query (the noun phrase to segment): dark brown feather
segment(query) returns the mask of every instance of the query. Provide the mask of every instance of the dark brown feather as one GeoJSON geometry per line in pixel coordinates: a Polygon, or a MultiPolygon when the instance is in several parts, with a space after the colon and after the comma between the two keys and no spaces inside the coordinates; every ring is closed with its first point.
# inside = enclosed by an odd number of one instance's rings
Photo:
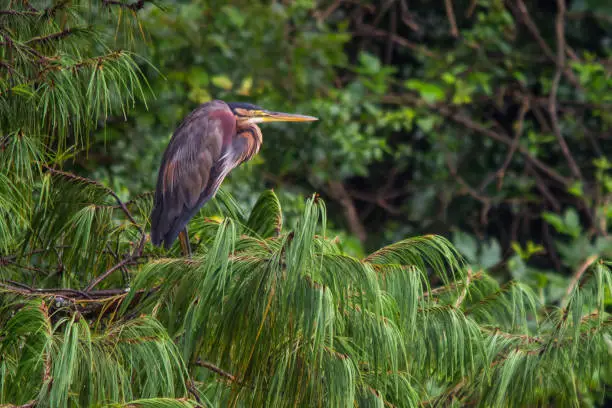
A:
{"type": "Polygon", "coordinates": [[[241,154],[235,150],[234,141],[236,134],[236,120],[229,106],[221,101],[213,101],[202,105],[188,115],[175,132],[164,154],[159,172],[154,205],[151,217],[151,242],[158,246],[162,244],[168,249],[189,221],[208,200],[213,197],[225,177],[238,163],[237,159],[241,154]]]}

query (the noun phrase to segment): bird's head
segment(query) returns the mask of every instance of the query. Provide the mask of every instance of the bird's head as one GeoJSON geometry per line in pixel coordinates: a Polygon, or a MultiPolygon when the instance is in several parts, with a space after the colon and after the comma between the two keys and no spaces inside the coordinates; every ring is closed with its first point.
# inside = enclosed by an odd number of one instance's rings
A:
{"type": "Polygon", "coordinates": [[[267,122],[300,122],[315,121],[319,118],[304,115],[270,111],[267,110],[258,106],[246,103],[228,103],[228,105],[234,114],[238,123],[242,125],[253,124],[267,122]]]}

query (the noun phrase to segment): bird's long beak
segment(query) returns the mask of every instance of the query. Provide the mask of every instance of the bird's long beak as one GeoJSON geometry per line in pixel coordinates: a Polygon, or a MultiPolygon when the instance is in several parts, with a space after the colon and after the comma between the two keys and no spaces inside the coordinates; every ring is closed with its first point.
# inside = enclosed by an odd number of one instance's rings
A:
{"type": "Polygon", "coordinates": [[[261,118],[262,122],[300,122],[317,121],[319,118],[304,115],[279,112],[268,112],[261,118]]]}

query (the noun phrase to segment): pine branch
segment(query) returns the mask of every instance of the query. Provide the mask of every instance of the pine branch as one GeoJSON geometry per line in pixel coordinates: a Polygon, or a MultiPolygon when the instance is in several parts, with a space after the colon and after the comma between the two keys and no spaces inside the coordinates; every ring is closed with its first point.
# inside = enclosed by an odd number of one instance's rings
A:
{"type": "Polygon", "coordinates": [[[235,376],[225,371],[211,363],[200,359],[199,359],[194,363],[198,366],[206,368],[214,372],[219,375],[228,379],[233,382],[236,382],[237,380],[235,376]]]}
{"type": "MultiPolygon", "coordinates": [[[[11,281],[0,281],[0,288],[7,292],[23,295],[43,296],[56,296],[60,295],[69,300],[75,302],[82,300],[105,302],[109,298],[119,296],[124,298],[129,291],[128,289],[116,289],[92,290],[88,292],[67,288],[32,288],[22,283],[11,281]]],[[[152,293],[159,289],[155,287],[148,290],[140,290],[136,292],[139,294],[148,293],[152,293]]]]}
{"type": "Polygon", "coordinates": [[[93,288],[109,276],[114,272],[128,265],[136,264],[135,257],[129,257],[110,268],[105,272],[91,281],[87,286],[84,291],[87,292],[91,292],[93,288]]]}
{"type": "Polygon", "coordinates": [[[102,0],[102,3],[107,6],[118,6],[122,8],[126,8],[135,11],[141,10],[146,4],[149,1],[143,0],[139,0],[133,3],[126,3],[116,0],[102,0]]]}
{"type": "Polygon", "coordinates": [[[9,280],[4,283],[0,282],[0,286],[6,290],[23,294],[52,294],[65,295],[90,299],[93,299],[90,295],[82,291],[74,289],[64,288],[56,288],[40,289],[32,288],[22,283],[17,282],[9,280]]]}
{"type": "Polygon", "coordinates": [[[26,44],[30,44],[34,45],[40,43],[47,42],[53,40],[57,40],[62,39],[76,32],[74,29],[65,29],[65,30],[47,35],[43,36],[34,37],[24,43],[26,44]]]}
{"type": "Polygon", "coordinates": [[[484,326],[481,326],[480,329],[483,333],[493,336],[500,336],[510,340],[518,339],[528,344],[532,344],[534,343],[544,345],[546,341],[536,336],[531,336],[524,334],[518,334],[506,332],[497,327],[492,330],[484,326]]]}
{"type": "Polygon", "coordinates": [[[40,289],[32,288],[28,286],[18,282],[10,281],[4,281],[8,283],[0,282],[0,287],[7,291],[20,294],[27,295],[64,295],[77,298],[81,298],[92,299],[92,296],[84,292],[78,290],[65,288],[56,288],[40,289]]]}
{"type": "Polygon", "coordinates": [[[54,1],[53,5],[41,11],[32,6],[28,1],[24,2],[28,9],[29,10],[20,10],[8,9],[0,10],[0,15],[27,16],[31,16],[50,17],[54,15],[57,11],[66,7],[70,2],[70,0],[62,0],[60,1],[54,1]]]}
{"type": "MultiPolygon", "coordinates": [[[[455,281],[446,285],[431,289],[430,291],[423,293],[423,297],[429,297],[439,295],[442,293],[453,291],[459,287],[462,287],[466,285],[466,281],[455,281]]],[[[470,280],[473,281],[482,279],[487,276],[480,270],[479,272],[472,274],[470,280]]]]}
{"type": "Polygon", "coordinates": [[[4,15],[23,16],[36,16],[40,14],[39,12],[34,11],[18,10],[7,9],[3,10],[0,10],[0,15],[4,15]]]}
{"type": "Polygon", "coordinates": [[[566,290],[565,295],[561,301],[562,308],[567,305],[569,298],[573,292],[576,286],[581,279],[583,275],[593,263],[599,259],[599,256],[595,255],[591,255],[580,265],[572,277],[571,281],[566,290]]]}
{"type": "Polygon", "coordinates": [[[38,401],[36,400],[31,400],[26,403],[22,405],[16,405],[10,404],[4,405],[0,405],[1,408],[35,408],[38,403],[38,401]]]}
{"type": "Polygon", "coordinates": [[[142,227],[136,221],[124,202],[119,197],[113,190],[97,181],[93,180],[70,173],[54,169],[43,163],[44,168],[51,173],[58,175],[71,180],[95,186],[105,191],[106,193],[114,198],[120,208],[129,220],[138,230],[141,236],[139,243],[134,252],[134,256],[141,256],[146,238],[146,235],[142,227]]]}
{"type": "Polygon", "coordinates": [[[468,268],[465,283],[463,286],[463,289],[461,293],[457,299],[454,305],[455,308],[459,308],[464,300],[468,290],[468,288],[471,282],[472,278],[472,272],[471,268],[468,268]]]}

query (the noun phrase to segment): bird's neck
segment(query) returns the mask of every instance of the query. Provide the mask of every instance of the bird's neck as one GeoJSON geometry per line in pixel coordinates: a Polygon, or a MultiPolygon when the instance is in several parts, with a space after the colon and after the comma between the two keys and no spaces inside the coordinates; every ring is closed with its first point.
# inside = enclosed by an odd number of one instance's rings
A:
{"type": "Polygon", "coordinates": [[[237,131],[238,136],[246,145],[242,152],[241,162],[249,160],[255,155],[257,154],[263,142],[263,136],[260,128],[256,124],[250,123],[246,123],[238,126],[237,131]]]}

